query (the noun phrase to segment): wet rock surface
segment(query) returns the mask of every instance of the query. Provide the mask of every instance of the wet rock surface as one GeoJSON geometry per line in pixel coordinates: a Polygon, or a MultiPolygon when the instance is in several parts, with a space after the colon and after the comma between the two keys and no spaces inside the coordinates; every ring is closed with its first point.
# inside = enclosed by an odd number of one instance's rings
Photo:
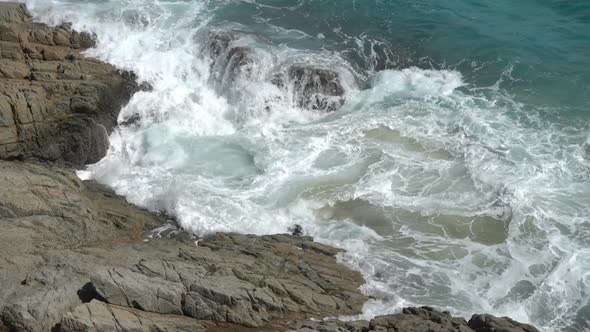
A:
{"type": "Polygon", "coordinates": [[[474,315],[468,322],[463,318],[450,316],[450,313],[438,311],[430,307],[411,307],[409,308],[404,308],[401,313],[376,317],[370,321],[363,320],[357,321],[345,322],[334,320],[320,321],[322,322],[312,321],[297,324],[294,330],[298,332],[311,332],[315,331],[330,332],[422,332],[426,331],[449,332],[540,332],[535,328],[526,324],[519,323],[506,317],[501,318],[488,315],[474,315]]]}
{"type": "Polygon", "coordinates": [[[294,99],[298,106],[303,108],[328,112],[336,111],[345,103],[345,91],[336,72],[328,70],[322,69],[302,67],[292,67],[289,71],[289,78],[294,87],[295,95],[294,99]]]}
{"type": "MultiPolygon", "coordinates": [[[[334,70],[297,65],[292,65],[284,72],[278,73],[268,80],[283,91],[285,95],[290,95],[292,104],[302,109],[326,112],[332,112],[338,110],[345,102],[345,90],[338,73],[334,70]]],[[[252,78],[253,67],[256,62],[256,56],[252,48],[238,42],[244,33],[220,30],[213,30],[208,33],[205,52],[211,57],[213,78],[222,90],[226,90],[239,79],[247,80],[252,78]]],[[[251,40],[257,37],[248,35],[251,40]]]]}
{"type": "Polygon", "coordinates": [[[232,85],[239,79],[251,79],[252,67],[255,61],[253,50],[249,47],[236,42],[240,38],[243,33],[221,30],[212,30],[208,32],[206,39],[206,48],[202,51],[208,54],[211,60],[211,75],[212,83],[222,90],[231,89],[232,85]]]}
{"type": "Polygon", "coordinates": [[[63,165],[78,167],[100,160],[108,148],[108,130],[114,126],[120,109],[137,89],[133,74],[119,71],[112,66],[81,55],[81,51],[94,46],[94,39],[90,34],[75,32],[67,23],[53,28],[33,21],[23,4],[0,3],[0,158],[29,159],[49,161],[63,165]]]}

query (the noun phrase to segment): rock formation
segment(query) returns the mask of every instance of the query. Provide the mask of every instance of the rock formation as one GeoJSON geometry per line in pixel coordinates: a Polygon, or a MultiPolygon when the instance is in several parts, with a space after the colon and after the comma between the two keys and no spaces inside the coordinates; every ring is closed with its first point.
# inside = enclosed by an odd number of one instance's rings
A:
{"type": "Polygon", "coordinates": [[[189,234],[178,231],[164,239],[149,238],[150,230],[166,224],[166,218],[136,208],[106,188],[93,182],[81,182],[72,171],[29,163],[0,160],[0,281],[0,312],[5,326],[16,331],[47,331],[57,327],[64,331],[105,330],[94,327],[110,325],[113,330],[121,321],[117,315],[133,316],[135,320],[123,323],[131,330],[141,330],[141,322],[146,321],[159,327],[190,326],[193,331],[197,327],[226,323],[258,328],[286,315],[326,316],[358,313],[366,299],[358,290],[363,281],[361,275],[337,263],[334,256],[341,251],[314,242],[309,238],[289,235],[259,236],[231,234],[219,234],[196,242],[189,234]],[[103,317],[105,312],[111,312],[111,316],[103,317]]]}
{"type": "Polygon", "coordinates": [[[115,125],[121,107],[137,89],[133,74],[120,72],[110,65],[80,55],[81,51],[95,45],[91,34],[74,32],[67,23],[54,28],[34,22],[23,4],[2,3],[0,9],[0,159],[33,159],[54,162],[63,165],[78,167],[100,160],[108,148],[108,129],[115,125]]]}
{"type": "MultiPolygon", "coordinates": [[[[290,99],[294,105],[302,109],[326,112],[332,112],[337,110],[345,103],[345,90],[337,72],[329,69],[293,65],[284,72],[278,73],[269,81],[284,91],[286,95],[290,95],[290,99]]],[[[209,53],[212,63],[212,77],[222,90],[227,90],[240,77],[250,80],[255,60],[255,54],[251,48],[234,42],[244,33],[220,30],[211,30],[208,35],[205,52],[209,53]]]]}
{"type": "Polygon", "coordinates": [[[418,308],[404,308],[401,313],[376,317],[370,321],[363,320],[348,322],[344,322],[335,320],[319,321],[309,321],[302,323],[297,323],[296,332],[312,332],[316,331],[329,332],[421,332],[427,331],[448,332],[540,332],[535,328],[526,324],[519,323],[506,317],[500,318],[489,315],[473,315],[471,319],[467,322],[464,318],[454,317],[447,312],[441,312],[427,306],[418,308]]]}
{"type": "Polygon", "coordinates": [[[337,73],[329,70],[303,67],[293,67],[289,69],[289,79],[293,86],[295,93],[295,101],[299,107],[307,109],[329,112],[335,111],[341,107],[345,101],[345,91],[341,83],[337,73]]]}

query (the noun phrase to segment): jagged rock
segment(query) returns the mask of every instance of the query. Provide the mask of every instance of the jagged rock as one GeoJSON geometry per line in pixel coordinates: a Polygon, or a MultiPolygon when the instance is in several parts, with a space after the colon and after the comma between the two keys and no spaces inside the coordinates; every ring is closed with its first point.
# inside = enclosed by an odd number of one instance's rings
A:
{"type": "Polygon", "coordinates": [[[165,223],[164,219],[132,206],[109,190],[95,183],[80,181],[72,171],[22,162],[0,161],[0,224],[0,283],[0,309],[4,324],[15,331],[45,331],[54,328],[63,315],[85,302],[97,299],[116,305],[161,315],[184,315],[196,319],[254,327],[266,326],[274,319],[291,313],[312,316],[322,316],[358,313],[366,298],[357,290],[363,281],[361,275],[337,264],[335,256],[340,250],[312,242],[312,238],[287,235],[263,236],[220,234],[200,241],[197,247],[190,236],[144,240],[147,231],[165,223]]]}
{"type": "MultiPolygon", "coordinates": [[[[302,66],[291,66],[285,74],[278,74],[272,78],[270,82],[290,94],[293,102],[296,106],[304,109],[329,112],[339,109],[345,103],[345,90],[340,80],[339,74],[333,70],[302,66]]],[[[212,67],[213,79],[222,89],[226,89],[233,84],[238,77],[251,78],[252,67],[255,62],[254,53],[250,47],[243,46],[236,42],[243,33],[219,30],[211,30],[208,35],[206,50],[212,60],[212,67]]]]}
{"type": "Polygon", "coordinates": [[[289,312],[316,315],[349,314],[359,312],[366,298],[357,291],[362,281],[362,276],[336,263],[334,255],[340,251],[313,242],[308,238],[285,235],[263,236],[228,234],[218,234],[213,237],[199,242],[199,247],[180,245],[178,258],[162,260],[158,257],[147,258],[127,268],[115,268],[100,272],[91,279],[98,295],[110,304],[126,306],[161,314],[183,314],[197,319],[231,323],[251,327],[262,327],[271,320],[289,312]]]}
{"type": "Polygon", "coordinates": [[[138,88],[133,74],[118,71],[110,65],[80,55],[80,51],[95,45],[94,38],[91,34],[74,32],[68,24],[52,27],[32,22],[31,17],[24,5],[11,3],[0,3],[0,158],[34,159],[78,167],[100,160],[108,148],[108,133],[116,123],[118,112],[138,88]]]}
{"type": "Polygon", "coordinates": [[[240,37],[234,32],[219,30],[210,30],[208,34],[206,46],[206,51],[209,55],[212,61],[211,67],[212,79],[212,83],[218,86],[218,90],[226,90],[232,87],[239,78],[247,79],[251,77],[252,67],[254,63],[253,52],[251,48],[234,43],[240,37]]]}
{"type": "Polygon", "coordinates": [[[4,323],[14,330],[33,331],[48,331],[65,313],[81,303],[79,291],[91,280],[87,273],[94,272],[97,267],[94,263],[97,259],[71,251],[77,248],[92,246],[97,243],[125,243],[142,238],[142,233],[163,223],[163,219],[133,206],[107,188],[92,182],[81,182],[72,171],[20,162],[0,161],[0,226],[3,230],[0,234],[0,309],[4,323]]]}
{"type": "Polygon", "coordinates": [[[229,46],[231,41],[234,40],[234,36],[230,32],[221,30],[212,30],[208,32],[207,45],[207,50],[209,53],[210,57],[214,60],[227,50],[229,46]]]}
{"type": "Polygon", "coordinates": [[[478,315],[473,315],[468,324],[474,331],[479,332],[539,332],[539,330],[534,327],[530,325],[517,322],[507,317],[503,317],[501,318],[490,315],[484,314],[480,314],[478,315]]]}
{"type": "Polygon", "coordinates": [[[540,332],[535,328],[526,324],[519,323],[508,318],[500,318],[489,315],[474,315],[468,323],[464,318],[452,317],[448,312],[441,312],[429,307],[412,307],[402,309],[402,313],[375,317],[369,322],[363,320],[348,322],[344,322],[335,320],[298,322],[293,328],[299,332],[311,332],[315,331],[328,332],[421,332],[427,331],[448,332],[540,332]]]}
{"type": "Polygon", "coordinates": [[[369,330],[380,331],[402,331],[413,332],[433,330],[444,332],[472,332],[468,326],[466,320],[462,318],[453,318],[450,314],[437,311],[429,307],[423,307],[419,308],[404,308],[401,314],[382,316],[377,317],[370,322],[369,330]]]}
{"type": "Polygon", "coordinates": [[[291,227],[288,229],[291,234],[297,236],[302,236],[304,232],[302,226],[298,224],[296,224],[292,227],[291,227]]]}

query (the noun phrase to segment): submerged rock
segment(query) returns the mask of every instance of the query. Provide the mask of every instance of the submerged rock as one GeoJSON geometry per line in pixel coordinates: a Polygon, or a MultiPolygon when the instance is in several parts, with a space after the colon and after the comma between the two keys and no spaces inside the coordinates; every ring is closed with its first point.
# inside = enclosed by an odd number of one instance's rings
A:
{"type": "MultiPolygon", "coordinates": [[[[294,105],[303,109],[328,112],[336,111],[345,103],[345,90],[337,72],[329,69],[316,68],[309,66],[292,65],[283,73],[274,75],[270,82],[282,90],[285,95],[289,95],[294,105]]],[[[244,80],[252,79],[253,66],[256,62],[255,51],[250,47],[236,42],[246,33],[220,30],[211,30],[208,35],[206,45],[206,52],[211,56],[213,79],[222,89],[231,89],[239,79],[244,80]]]]}
{"type": "Polygon", "coordinates": [[[138,88],[133,74],[118,71],[110,65],[80,55],[81,50],[96,46],[91,34],[75,32],[68,24],[52,27],[32,22],[30,14],[22,4],[0,3],[0,158],[31,159],[54,162],[64,165],[79,167],[100,160],[108,148],[108,132],[116,123],[118,112],[138,88]]]}
{"type": "Polygon", "coordinates": [[[295,103],[302,108],[330,112],[337,110],[345,103],[345,91],[340,81],[339,75],[335,72],[330,70],[304,67],[293,67],[289,69],[289,78],[293,86],[295,103]]]}
{"type": "Polygon", "coordinates": [[[142,118],[138,113],[135,113],[120,122],[119,125],[123,127],[135,127],[139,126],[140,123],[142,118]]]}
{"type": "Polygon", "coordinates": [[[219,89],[227,89],[235,85],[237,80],[251,78],[252,68],[254,61],[253,54],[253,50],[249,47],[234,43],[240,37],[235,32],[219,30],[212,30],[208,32],[206,47],[206,51],[209,55],[212,61],[211,68],[213,83],[218,85],[219,89]]]}

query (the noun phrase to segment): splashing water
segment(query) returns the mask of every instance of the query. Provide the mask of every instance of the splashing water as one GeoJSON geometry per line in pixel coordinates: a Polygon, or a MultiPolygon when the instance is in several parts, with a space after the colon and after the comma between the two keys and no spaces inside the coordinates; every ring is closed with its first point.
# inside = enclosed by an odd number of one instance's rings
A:
{"type": "MultiPolygon", "coordinates": [[[[71,21],[76,29],[96,32],[99,45],[86,53],[134,72],[154,89],[137,93],[120,115],[121,123],[137,114],[137,124],[119,127],[111,134],[109,155],[79,175],[107,184],[136,204],[175,215],[183,227],[201,235],[218,231],[264,234],[283,232],[296,223],[318,240],[348,249],[342,261],[362,271],[368,281],[363,290],[374,297],[365,307],[364,316],[387,313],[408,305],[433,305],[466,316],[476,312],[487,312],[531,323],[549,331],[589,329],[590,307],[590,141],[584,89],[588,89],[587,70],[571,76],[567,64],[590,67],[574,54],[555,62],[554,71],[541,72],[533,55],[540,52],[534,49],[528,54],[494,54],[501,51],[484,23],[456,14],[452,26],[442,7],[425,2],[388,1],[363,4],[353,1],[168,1],[25,0],[35,17],[49,23],[71,21]],[[294,83],[286,79],[283,88],[271,81],[293,67],[321,68],[338,74],[347,99],[336,113],[305,110],[293,100],[294,83]],[[239,37],[230,42],[248,51],[247,69],[236,72],[216,64],[207,53],[209,32],[230,30],[239,37]],[[449,34],[457,38],[455,46],[446,44],[438,24],[451,26],[449,34]],[[462,23],[472,35],[452,35],[462,23]],[[482,41],[469,56],[465,45],[482,41]],[[563,95],[555,96],[554,86],[564,86],[563,95]]],[[[511,44],[503,27],[495,31],[506,49],[519,49],[529,30],[542,25],[532,19],[511,44]]],[[[566,41],[569,31],[588,27],[588,19],[573,19],[559,36],[546,34],[575,51],[580,43],[566,41]]],[[[506,8],[481,5],[480,10],[503,20],[506,8]]],[[[551,19],[546,8],[531,7],[551,19]]],[[[466,5],[453,11],[464,14],[471,8],[466,5]]]]}

